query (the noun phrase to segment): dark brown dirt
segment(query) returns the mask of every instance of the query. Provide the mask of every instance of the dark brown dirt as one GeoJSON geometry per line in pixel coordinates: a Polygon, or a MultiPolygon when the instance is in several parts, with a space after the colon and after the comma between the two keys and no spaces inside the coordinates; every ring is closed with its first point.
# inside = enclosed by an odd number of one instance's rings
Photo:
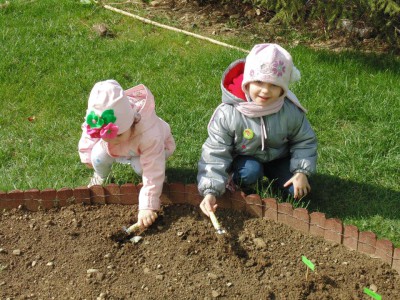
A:
{"type": "MultiPolygon", "coordinates": [[[[169,19],[169,24],[189,31],[224,40],[228,37],[240,38],[246,43],[252,44],[270,42],[294,46],[299,44],[318,49],[325,49],[333,51],[354,50],[377,53],[387,53],[392,51],[399,53],[390,44],[373,36],[359,36],[356,32],[346,30],[346,26],[328,30],[326,24],[322,20],[302,23],[297,25],[287,26],[280,24],[268,24],[275,13],[251,6],[251,1],[232,0],[223,2],[210,0],[154,0],[141,4],[132,0],[117,4],[111,4],[118,8],[134,13],[138,5],[146,10],[148,18],[165,23],[165,19],[169,19]]],[[[362,29],[366,25],[355,23],[362,29]]]]}
{"type": "Polygon", "coordinates": [[[217,210],[217,217],[229,234],[226,239],[216,234],[209,220],[204,218],[197,207],[185,205],[165,206],[155,224],[141,235],[143,239],[135,245],[120,231],[122,227],[132,224],[137,213],[137,207],[116,205],[86,206],[78,204],[45,212],[28,212],[20,210],[2,212],[0,216],[0,299],[372,299],[362,292],[365,287],[376,291],[385,299],[400,299],[400,280],[398,274],[386,264],[359,253],[350,251],[343,246],[329,243],[321,239],[295,231],[284,225],[261,219],[252,218],[245,214],[221,209],[217,210]],[[300,259],[304,255],[315,264],[315,272],[308,271],[300,259]]]}

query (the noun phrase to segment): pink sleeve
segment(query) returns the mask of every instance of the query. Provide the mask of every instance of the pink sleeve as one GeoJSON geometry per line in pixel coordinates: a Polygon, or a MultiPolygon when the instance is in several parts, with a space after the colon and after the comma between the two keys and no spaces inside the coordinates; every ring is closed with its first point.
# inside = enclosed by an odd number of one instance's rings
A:
{"type": "Polygon", "coordinates": [[[82,133],[81,137],[79,141],[78,148],[79,155],[82,163],[91,163],[91,154],[93,146],[101,139],[93,138],[91,138],[86,132],[86,125],[84,122],[81,127],[82,129],[82,133]]]}
{"type": "Polygon", "coordinates": [[[157,138],[154,138],[144,143],[140,148],[140,160],[143,170],[142,180],[143,182],[143,186],[140,191],[139,198],[139,210],[146,209],[159,210],[160,206],[160,197],[162,192],[165,175],[165,161],[166,163],[165,154],[164,141],[157,138]]]}
{"type": "Polygon", "coordinates": [[[171,132],[169,125],[166,123],[164,123],[168,126],[166,126],[167,132],[167,136],[165,140],[165,153],[167,158],[171,156],[174,152],[176,149],[176,144],[171,132]]]}

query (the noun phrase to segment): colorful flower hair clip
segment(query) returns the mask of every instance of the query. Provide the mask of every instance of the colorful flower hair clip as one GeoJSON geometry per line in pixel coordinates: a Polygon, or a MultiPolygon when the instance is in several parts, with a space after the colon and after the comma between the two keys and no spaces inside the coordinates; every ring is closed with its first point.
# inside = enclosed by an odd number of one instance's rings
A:
{"type": "Polygon", "coordinates": [[[88,135],[93,138],[103,138],[112,139],[116,137],[118,133],[119,127],[113,123],[117,120],[114,114],[114,110],[110,109],[104,111],[101,116],[97,115],[93,110],[88,115],[86,119],[87,127],[86,127],[88,135]]]}
{"type": "Polygon", "coordinates": [[[110,123],[105,126],[102,127],[100,131],[100,137],[103,138],[112,139],[116,137],[117,137],[118,133],[118,126],[112,123],[110,123]]]}

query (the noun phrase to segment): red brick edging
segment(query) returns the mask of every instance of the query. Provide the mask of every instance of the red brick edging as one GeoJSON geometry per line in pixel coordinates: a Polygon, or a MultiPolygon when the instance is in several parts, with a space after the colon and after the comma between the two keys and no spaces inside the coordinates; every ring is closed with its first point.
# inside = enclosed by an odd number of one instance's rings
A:
{"type": "MultiPolygon", "coordinates": [[[[341,220],[333,218],[326,218],[324,213],[318,212],[309,213],[307,209],[301,208],[295,208],[289,203],[278,203],[274,198],[261,199],[259,195],[246,195],[239,191],[233,193],[228,190],[218,201],[219,207],[241,211],[245,211],[254,216],[285,224],[304,233],[321,237],[328,241],[344,245],[348,248],[382,260],[390,265],[400,274],[400,248],[395,248],[391,241],[384,239],[377,239],[376,234],[369,231],[360,231],[355,225],[343,225],[341,220]]],[[[68,188],[39,190],[32,189],[24,191],[18,190],[7,192],[0,191],[0,209],[14,209],[22,207],[30,211],[35,211],[63,207],[72,204],[113,204],[132,205],[138,203],[138,196],[142,185],[128,183],[120,186],[116,184],[109,184],[105,186],[79,187],[72,189],[68,188]]],[[[202,199],[195,184],[170,183],[164,184],[163,193],[161,197],[162,204],[189,204],[197,207],[202,199]]]]}

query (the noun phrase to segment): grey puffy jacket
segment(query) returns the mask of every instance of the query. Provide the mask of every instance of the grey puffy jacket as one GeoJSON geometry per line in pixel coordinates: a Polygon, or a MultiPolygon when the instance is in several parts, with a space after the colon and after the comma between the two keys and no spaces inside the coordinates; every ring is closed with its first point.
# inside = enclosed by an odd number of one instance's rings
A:
{"type": "Polygon", "coordinates": [[[238,60],[230,65],[224,73],[221,83],[222,95],[222,104],[216,109],[208,127],[208,137],[202,147],[202,153],[198,165],[198,189],[201,195],[213,194],[218,197],[224,193],[233,160],[240,155],[253,156],[261,162],[266,162],[290,156],[290,169],[292,173],[302,172],[309,176],[316,171],[317,153],[317,141],[316,136],[307,119],[304,112],[292,103],[289,99],[285,98],[283,107],[277,113],[263,117],[267,135],[263,151],[261,145],[261,123],[260,118],[250,118],[237,111],[233,104],[243,100],[237,97],[227,90],[228,79],[236,75],[231,73],[243,68],[239,66],[244,64],[244,60],[238,60]],[[255,134],[250,139],[243,136],[246,129],[250,129],[255,134]]]}

